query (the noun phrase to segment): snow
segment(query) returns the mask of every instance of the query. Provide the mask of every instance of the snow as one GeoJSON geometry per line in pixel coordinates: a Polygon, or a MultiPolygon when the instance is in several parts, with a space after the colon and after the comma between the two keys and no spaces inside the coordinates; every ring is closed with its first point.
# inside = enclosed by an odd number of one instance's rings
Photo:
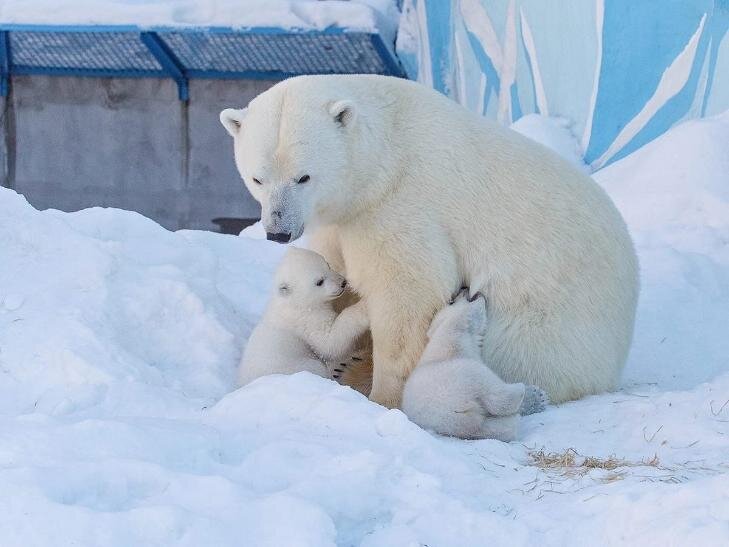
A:
{"type": "Polygon", "coordinates": [[[714,119],[691,121],[679,126],[626,158],[596,173],[595,177],[611,194],[631,229],[641,255],[642,273],[642,296],[637,325],[638,335],[633,348],[631,365],[625,375],[626,380],[639,382],[656,381],[663,385],[684,389],[729,370],[729,232],[729,111],[714,119]]]}
{"type": "Polygon", "coordinates": [[[62,9],[54,0],[0,0],[0,21],[5,24],[94,25],[136,25],[146,27],[162,26],[181,27],[192,26],[205,27],[214,26],[239,28],[258,27],[275,27],[287,29],[324,29],[331,26],[370,32],[381,31],[394,40],[399,14],[395,0],[196,0],[64,0],[62,9]]]}
{"type": "Polygon", "coordinates": [[[400,411],[381,408],[352,390],[308,374],[266,377],[236,391],[233,373],[246,339],[265,305],[269,279],[285,248],[261,239],[188,231],[171,233],[133,212],[95,208],[72,214],[33,210],[21,195],[0,188],[0,460],[0,536],[3,546],[64,545],[368,545],[575,545],[621,543],[648,545],[729,543],[729,367],[726,328],[729,311],[729,113],[720,117],[683,124],[634,154],[595,174],[625,215],[640,252],[643,285],[635,342],[620,391],[558,406],[523,419],[519,442],[465,441],[437,437],[413,425],[400,411]],[[576,464],[564,467],[537,466],[534,457],[542,453],[576,454],[576,464]],[[611,470],[580,465],[584,456],[611,457],[627,460],[611,470]]]}
{"type": "Polygon", "coordinates": [[[584,171],[590,171],[584,161],[582,153],[576,137],[571,129],[570,122],[564,118],[543,116],[536,114],[528,114],[511,124],[512,129],[548,147],[584,171]]]}

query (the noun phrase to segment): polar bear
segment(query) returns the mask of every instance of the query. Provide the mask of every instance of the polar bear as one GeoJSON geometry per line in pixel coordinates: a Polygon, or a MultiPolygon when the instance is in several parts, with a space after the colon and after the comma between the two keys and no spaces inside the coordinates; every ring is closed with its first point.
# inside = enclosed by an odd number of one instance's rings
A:
{"type": "Polygon", "coordinates": [[[405,383],[402,401],[402,410],[414,423],[440,434],[468,439],[492,438],[504,441],[516,440],[519,416],[544,410],[548,400],[545,392],[535,386],[526,386],[522,383],[506,384],[482,362],[481,344],[487,325],[486,301],[479,293],[469,300],[463,291],[447,306],[437,313],[427,333],[428,341],[417,366],[405,383]]]}
{"type": "Polygon", "coordinates": [[[233,138],[236,164],[247,188],[262,207],[262,220],[269,239],[280,242],[293,241],[307,231],[310,247],[324,256],[334,270],[345,275],[355,292],[366,298],[373,346],[373,375],[370,399],[390,407],[398,407],[405,381],[421,356],[432,317],[463,284],[487,296],[490,316],[483,346],[483,359],[502,380],[538,385],[557,403],[615,388],[631,343],[639,285],[637,259],[625,223],[606,193],[589,177],[550,150],[509,129],[479,117],[436,92],[412,81],[373,75],[299,76],[280,82],[252,100],[246,109],[224,109],[219,118],[233,138]]]}
{"type": "Polygon", "coordinates": [[[246,346],[239,368],[239,385],[244,385],[261,376],[277,373],[286,374],[305,371],[329,378],[334,374],[329,363],[348,356],[357,341],[367,330],[369,326],[363,300],[337,314],[331,304],[346,291],[347,282],[341,275],[331,270],[323,257],[312,251],[292,247],[286,253],[276,272],[273,294],[261,320],[252,333],[246,346]]]}

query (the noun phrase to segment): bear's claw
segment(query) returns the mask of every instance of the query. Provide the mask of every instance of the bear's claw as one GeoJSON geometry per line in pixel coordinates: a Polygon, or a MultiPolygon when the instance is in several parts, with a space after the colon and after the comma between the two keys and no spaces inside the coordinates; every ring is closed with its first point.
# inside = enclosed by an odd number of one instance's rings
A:
{"type": "Polygon", "coordinates": [[[478,298],[483,298],[484,302],[486,301],[485,295],[479,291],[475,292],[472,296],[468,286],[462,286],[452,297],[447,304],[452,305],[463,295],[468,302],[471,303],[475,302],[478,298]]]}
{"type": "Polygon", "coordinates": [[[476,292],[471,296],[467,298],[469,302],[473,302],[477,300],[479,298],[484,298],[485,301],[485,299],[484,295],[480,292],[476,292]]]}
{"type": "Polygon", "coordinates": [[[457,299],[458,299],[465,291],[467,299],[470,292],[470,288],[467,286],[463,286],[455,293],[454,293],[448,303],[450,305],[454,304],[457,299]]]}

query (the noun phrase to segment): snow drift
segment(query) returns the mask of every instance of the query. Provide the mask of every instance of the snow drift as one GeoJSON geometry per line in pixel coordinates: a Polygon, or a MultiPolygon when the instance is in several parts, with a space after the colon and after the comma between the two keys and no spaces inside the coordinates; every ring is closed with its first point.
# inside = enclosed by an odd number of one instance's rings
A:
{"type": "Polygon", "coordinates": [[[234,371],[246,339],[263,308],[271,274],[284,249],[266,241],[200,232],[169,232],[133,212],[93,209],[71,214],[33,210],[21,196],[0,188],[0,537],[4,546],[53,545],[418,545],[555,545],[630,542],[646,545],[715,544],[729,541],[729,348],[726,334],[729,312],[729,115],[684,124],[632,155],[595,175],[624,213],[640,252],[643,285],[635,341],[621,391],[555,407],[524,419],[520,442],[462,441],[436,437],[411,424],[401,412],[377,406],[350,389],[307,374],[266,377],[234,391],[234,371]]]}
{"type": "Polygon", "coordinates": [[[382,31],[394,42],[399,13],[395,0],[329,0],[325,2],[314,0],[209,0],[205,2],[188,0],[64,0],[63,9],[58,9],[55,0],[0,0],[0,21],[6,24],[77,25],[136,25],[144,27],[181,27],[194,26],[198,27],[215,26],[237,28],[260,27],[273,27],[287,29],[322,30],[332,26],[361,31],[372,32],[382,31]]]}

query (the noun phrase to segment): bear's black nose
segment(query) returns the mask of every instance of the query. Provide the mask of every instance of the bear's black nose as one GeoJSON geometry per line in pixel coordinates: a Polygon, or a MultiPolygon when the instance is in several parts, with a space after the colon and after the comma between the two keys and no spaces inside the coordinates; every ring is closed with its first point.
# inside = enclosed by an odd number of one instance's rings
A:
{"type": "Polygon", "coordinates": [[[344,279],[341,283],[341,288],[345,288],[347,285],[347,281],[345,280],[344,279]]]}
{"type": "Polygon", "coordinates": [[[274,241],[280,243],[286,243],[290,241],[291,237],[291,233],[273,233],[267,232],[266,237],[267,235],[267,240],[274,241]]]}

